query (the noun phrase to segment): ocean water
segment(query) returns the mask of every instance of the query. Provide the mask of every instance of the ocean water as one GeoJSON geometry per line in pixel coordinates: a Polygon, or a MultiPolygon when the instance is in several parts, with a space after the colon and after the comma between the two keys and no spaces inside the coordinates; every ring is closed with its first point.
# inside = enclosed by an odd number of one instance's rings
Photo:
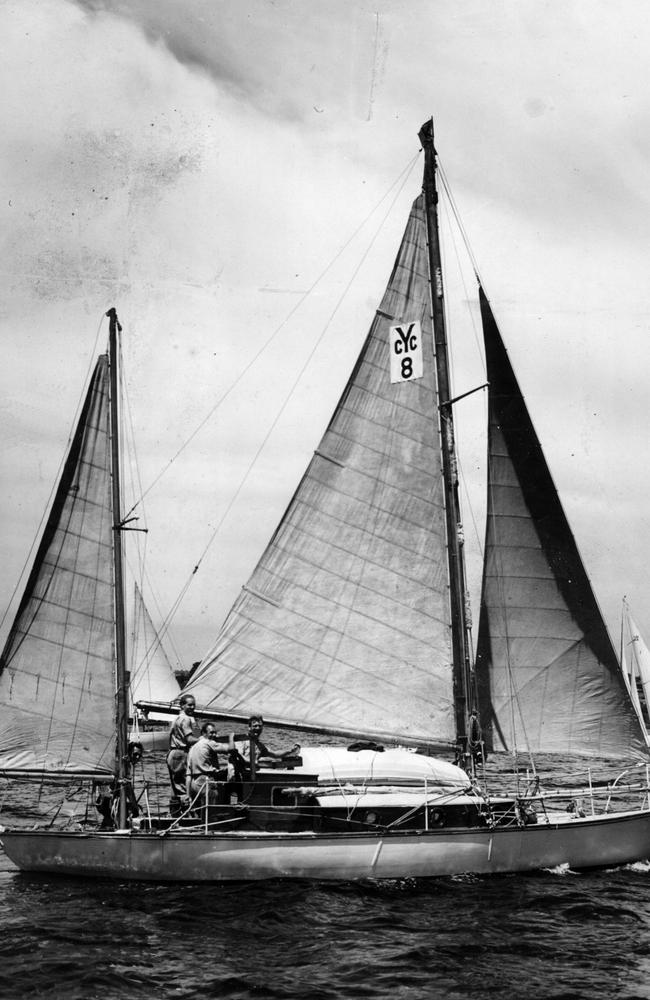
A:
{"type": "Polygon", "coordinates": [[[342,1000],[352,999],[526,997],[539,999],[650,998],[650,864],[638,864],[612,871],[592,874],[542,873],[537,875],[409,881],[321,884],[302,882],[173,887],[38,877],[15,873],[5,862],[0,873],[0,994],[3,998],[48,997],[76,1000],[165,997],[267,998],[342,1000]]]}
{"type": "MultiPolygon", "coordinates": [[[[298,881],[187,886],[59,878],[21,874],[0,854],[0,994],[1,998],[48,997],[70,1000],[215,997],[242,1000],[282,998],[325,1000],[456,1000],[509,997],[536,1000],[591,1000],[595,998],[650,998],[650,863],[642,862],[606,871],[576,873],[563,869],[527,875],[410,880],[321,883],[298,881]]],[[[28,795],[22,801],[5,804],[1,821],[8,823],[12,811],[25,823],[43,808],[28,795]]]]}

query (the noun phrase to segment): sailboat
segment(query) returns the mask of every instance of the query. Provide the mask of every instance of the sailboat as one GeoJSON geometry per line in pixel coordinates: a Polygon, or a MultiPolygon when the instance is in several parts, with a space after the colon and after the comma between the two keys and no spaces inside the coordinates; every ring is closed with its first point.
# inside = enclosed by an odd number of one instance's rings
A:
{"type": "Polygon", "coordinates": [[[649,711],[650,701],[650,651],[631,613],[627,602],[624,598],[621,627],[621,667],[624,679],[637,714],[648,745],[650,745],[650,715],[649,711]]]}
{"type": "Polygon", "coordinates": [[[419,134],[425,156],[423,190],[413,204],[388,286],[330,422],[269,544],[185,691],[194,695],[201,717],[240,722],[261,705],[270,725],[345,739],[347,745],[306,748],[296,757],[282,762],[250,758],[249,769],[179,816],[129,817],[127,792],[132,779],[127,741],[121,550],[122,528],[117,454],[117,316],[110,312],[109,357],[100,360],[32,576],[2,658],[0,684],[4,719],[16,709],[22,728],[21,750],[0,746],[0,769],[8,774],[112,771],[119,787],[117,830],[3,830],[0,839],[7,854],[22,870],[126,879],[200,881],[277,878],[364,879],[522,872],[565,864],[577,869],[634,862],[650,855],[650,814],[647,778],[625,788],[627,797],[614,812],[611,801],[622,786],[592,787],[591,808],[575,808],[574,791],[543,791],[538,773],[523,790],[493,795],[487,782],[486,754],[530,752],[647,762],[645,741],[613,648],[484,291],[479,288],[489,384],[487,528],[477,655],[472,659],[456,450],[439,236],[433,123],[426,122],[419,134]],[[57,743],[29,729],[23,696],[55,707],[57,743]],[[84,573],[71,568],[72,554],[88,544],[85,562],[106,563],[87,591],[84,573]],[[100,739],[63,723],[85,719],[91,697],[100,739]],[[85,612],[72,610],[81,596],[85,612]]]}

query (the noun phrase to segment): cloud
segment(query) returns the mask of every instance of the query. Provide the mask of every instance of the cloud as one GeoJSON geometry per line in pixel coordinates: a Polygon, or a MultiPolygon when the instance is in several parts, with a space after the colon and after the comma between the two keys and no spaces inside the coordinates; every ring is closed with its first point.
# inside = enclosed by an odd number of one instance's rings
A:
{"type": "MultiPolygon", "coordinates": [[[[314,119],[314,109],[335,111],[345,99],[340,87],[351,79],[350,54],[355,55],[354,36],[362,35],[364,51],[370,34],[363,30],[364,26],[374,29],[377,16],[371,3],[352,5],[336,2],[321,6],[262,0],[250,0],[244,3],[215,3],[211,0],[196,0],[180,5],[174,0],[159,0],[154,4],[146,0],[77,0],[79,8],[96,17],[115,16],[135,25],[156,45],[164,45],[180,63],[204,71],[221,87],[261,110],[287,121],[314,119]]],[[[374,68],[370,62],[367,68],[368,97],[374,68]]]]}
{"type": "Polygon", "coordinates": [[[70,297],[94,285],[112,287],[125,272],[125,260],[132,257],[138,237],[136,222],[147,218],[186,174],[199,171],[209,140],[199,122],[202,111],[213,110],[213,89],[180,67],[162,47],[151,46],[139,33],[113,18],[92,22],[71,4],[49,0],[36,6],[26,4],[2,25],[7,48],[1,70],[3,95],[2,120],[4,143],[1,214],[4,234],[3,258],[11,293],[23,292],[41,298],[70,297]]]}

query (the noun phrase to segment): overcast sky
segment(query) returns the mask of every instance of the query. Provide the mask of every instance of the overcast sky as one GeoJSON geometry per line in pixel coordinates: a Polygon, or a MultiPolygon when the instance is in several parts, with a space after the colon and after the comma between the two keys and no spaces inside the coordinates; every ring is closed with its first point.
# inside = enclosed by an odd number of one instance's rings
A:
{"type": "MultiPolygon", "coordinates": [[[[149,609],[156,621],[193,579],[173,622],[174,646],[185,665],[203,655],[276,524],[340,394],[387,280],[411,201],[419,191],[422,167],[417,131],[433,115],[440,158],[589,573],[616,644],[623,593],[650,640],[650,470],[648,460],[650,333],[650,10],[645,0],[489,0],[356,0],[228,0],[0,1],[1,148],[2,342],[0,433],[2,566],[0,606],[8,605],[61,462],[86,373],[107,338],[103,312],[115,304],[123,325],[126,380],[144,502],[137,512],[148,526],[149,609]],[[159,479],[162,470],[202,424],[201,428],[159,479]],[[353,289],[338,303],[358,268],[353,289]]],[[[485,413],[479,396],[460,413],[464,468],[480,537],[484,440],[470,422],[485,413]]],[[[453,385],[459,393],[481,382],[482,370],[470,310],[460,302],[453,385]]],[[[469,563],[475,590],[479,574],[477,555],[469,563]]],[[[465,509],[466,534],[473,539],[472,513],[465,509]]]]}

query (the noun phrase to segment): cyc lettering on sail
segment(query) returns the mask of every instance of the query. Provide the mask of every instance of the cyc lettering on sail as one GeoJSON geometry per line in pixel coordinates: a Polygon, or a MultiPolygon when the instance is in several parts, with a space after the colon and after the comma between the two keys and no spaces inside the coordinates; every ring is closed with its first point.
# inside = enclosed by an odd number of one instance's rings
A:
{"type": "Polygon", "coordinates": [[[422,340],[419,320],[390,328],[390,377],[391,383],[409,381],[422,377],[423,373],[422,340]]]}

